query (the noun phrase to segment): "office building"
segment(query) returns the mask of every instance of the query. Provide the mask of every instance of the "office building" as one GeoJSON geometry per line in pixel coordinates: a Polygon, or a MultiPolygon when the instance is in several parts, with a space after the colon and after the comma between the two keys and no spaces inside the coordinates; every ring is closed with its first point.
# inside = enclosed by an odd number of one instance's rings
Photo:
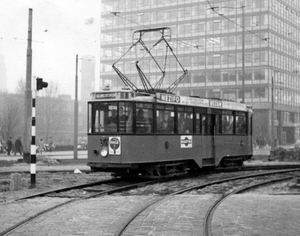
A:
{"type": "Polygon", "coordinates": [[[7,91],[7,79],[5,63],[5,58],[4,56],[0,54],[0,91],[3,92],[7,91]]]}
{"type": "MultiPolygon", "coordinates": [[[[123,84],[111,67],[130,47],[136,39],[132,37],[135,30],[163,27],[168,27],[172,30],[170,44],[184,68],[188,70],[188,74],[175,91],[179,95],[187,95],[213,97],[228,99],[246,103],[253,107],[254,113],[254,138],[263,137],[269,142],[272,134],[272,124],[274,129],[274,138],[280,144],[293,143],[299,140],[300,120],[300,67],[299,63],[300,51],[300,1],[293,0],[128,0],[102,0],[101,57],[101,78],[104,86],[108,84],[120,88],[123,84]],[[274,122],[270,121],[274,110],[274,122]]],[[[122,72],[136,84],[140,84],[135,68],[135,57],[141,58],[144,52],[142,48],[133,47],[117,65],[122,72]]],[[[161,76],[161,72],[149,57],[145,57],[140,63],[150,81],[155,84],[161,76]]],[[[168,73],[165,78],[163,86],[167,87],[182,73],[181,68],[173,59],[168,62],[166,66],[168,73]]],[[[156,46],[152,51],[154,56],[158,59],[160,65],[164,60],[163,47],[156,46]]],[[[153,32],[149,35],[145,34],[143,39],[150,48],[157,40],[157,36],[153,32]]]]}
{"type": "Polygon", "coordinates": [[[81,81],[80,92],[80,100],[86,100],[86,101],[90,99],[90,94],[95,91],[95,58],[92,56],[85,56],[81,58],[81,81]]]}

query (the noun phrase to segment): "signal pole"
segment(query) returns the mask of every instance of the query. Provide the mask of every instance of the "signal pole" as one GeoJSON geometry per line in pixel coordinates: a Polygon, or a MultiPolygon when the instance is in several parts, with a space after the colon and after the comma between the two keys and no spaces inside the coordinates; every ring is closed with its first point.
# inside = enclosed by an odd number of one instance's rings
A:
{"type": "Polygon", "coordinates": [[[32,92],[31,88],[32,66],[32,13],[33,13],[32,9],[29,9],[28,33],[27,57],[26,64],[26,81],[25,99],[25,104],[24,125],[24,143],[23,148],[24,146],[23,157],[24,161],[29,162],[30,158],[30,152],[31,124],[31,114],[32,116],[31,106],[32,92]]]}
{"type": "Polygon", "coordinates": [[[36,118],[35,120],[36,114],[36,96],[38,91],[44,88],[47,88],[48,84],[47,82],[43,82],[43,79],[41,78],[37,78],[36,81],[36,87],[32,94],[32,116],[31,135],[31,153],[30,168],[31,180],[31,184],[30,188],[35,188],[36,184],[36,118]]]}
{"type": "Polygon", "coordinates": [[[30,188],[35,188],[36,184],[36,119],[35,121],[36,114],[35,110],[36,104],[36,96],[37,90],[34,90],[32,94],[32,117],[31,136],[31,151],[30,170],[31,180],[31,184],[30,188]]]}

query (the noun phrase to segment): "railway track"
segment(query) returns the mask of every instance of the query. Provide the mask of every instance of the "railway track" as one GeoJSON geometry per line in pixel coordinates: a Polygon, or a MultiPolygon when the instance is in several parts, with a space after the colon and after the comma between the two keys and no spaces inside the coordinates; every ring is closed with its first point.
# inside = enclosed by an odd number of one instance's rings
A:
{"type": "Polygon", "coordinates": [[[271,184],[283,181],[286,181],[291,179],[295,177],[291,176],[289,177],[279,177],[279,178],[266,181],[262,181],[262,182],[247,186],[240,188],[231,192],[225,194],[215,201],[207,212],[206,216],[205,217],[203,229],[203,235],[206,236],[212,236],[212,218],[215,211],[219,205],[229,197],[235,194],[241,193],[247,190],[251,190],[250,189],[259,187],[264,185],[271,184]]]}
{"type": "MultiPolygon", "coordinates": [[[[143,213],[148,209],[158,203],[164,201],[164,205],[170,199],[174,196],[195,190],[199,189],[203,189],[209,186],[240,180],[277,174],[286,174],[286,173],[299,171],[299,169],[290,169],[292,170],[276,171],[265,173],[252,174],[219,180],[191,187],[175,192],[164,197],[159,199],[157,199],[144,206],[132,215],[115,234],[115,236],[121,236],[126,234],[126,230],[131,223],[139,216],[143,213]]],[[[214,212],[219,204],[225,200],[228,197],[234,194],[239,193],[251,188],[257,187],[268,184],[274,183],[280,181],[285,181],[293,178],[296,176],[287,176],[289,177],[284,176],[279,178],[266,181],[262,181],[259,183],[254,184],[244,187],[240,188],[237,190],[231,191],[228,193],[223,193],[222,196],[213,203],[207,212],[205,216],[203,228],[203,236],[211,236],[211,220],[214,212]]]]}
{"type": "Polygon", "coordinates": [[[102,195],[111,194],[124,191],[143,186],[147,184],[153,184],[158,182],[157,180],[147,181],[140,181],[142,180],[134,181],[125,181],[120,178],[113,178],[115,179],[104,180],[91,183],[85,184],[76,185],[64,188],[61,188],[40,193],[17,199],[16,198],[16,202],[37,198],[43,197],[58,198],[56,197],[63,198],[69,199],[68,200],[61,202],[41,211],[40,211],[33,215],[15,224],[4,231],[0,232],[0,236],[9,235],[15,230],[41,216],[61,207],[65,206],[80,200],[98,197],[102,195]],[[83,192],[90,191],[86,188],[94,187],[98,187],[100,186],[104,186],[102,189],[98,188],[99,192],[94,188],[91,194],[85,195],[87,194],[80,194],[72,192],[66,195],[57,195],[57,194],[69,192],[75,190],[83,192]]]}
{"type": "MultiPolygon", "coordinates": [[[[17,202],[27,201],[31,199],[36,199],[42,197],[54,199],[60,198],[59,203],[38,212],[25,219],[24,219],[5,230],[0,233],[0,236],[4,235],[8,235],[25,225],[33,221],[37,218],[59,208],[63,207],[72,203],[76,204],[89,199],[115,193],[123,193],[131,189],[147,186],[163,181],[162,180],[140,181],[136,183],[123,181],[125,180],[119,178],[115,179],[100,181],[88,184],[72,186],[72,187],[58,189],[37,194],[20,199],[17,202]],[[90,191],[88,195],[84,194],[80,196],[71,192],[75,189],[84,192],[90,191]]],[[[125,232],[127,227],[139,216],[152,206],[162,201],[166,201],[166,202],[174,196],[198,189],[203,189],[206,187],[232,181],[237,181],[242,179],[246,179],[278,174],[283,174],[291,172],[299,171],[299,169],[290,169],[292,170],[275,171],[271,171],[260,173],[243,175],[230,178],[222,178],[219,180],[211,181],[186,188],[182,188],[178,191],[174,191],[170,194],[155,197],[153,200],[143,203],[141,207],[135,210],[126,222],[122,222],[122,226],[117,231],[114,235],[121,235],[125,232]]],[[[210,225],[209,220],[210,222],[212,216],[208,216],[207,219],[207,226],[203,226],[203,228],[209,229],[210,225]]],[[[174,178],[171,180],[182,179],[182,177],[178,178],[174,178]]],[[[214,210],[213,209],[209,215],[213,215],[214,210]]]]}

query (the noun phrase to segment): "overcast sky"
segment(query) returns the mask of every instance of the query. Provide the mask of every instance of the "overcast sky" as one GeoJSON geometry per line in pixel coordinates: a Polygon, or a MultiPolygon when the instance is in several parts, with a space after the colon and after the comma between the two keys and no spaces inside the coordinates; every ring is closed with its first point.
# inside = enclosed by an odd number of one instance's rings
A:
{"type": "Polygon", "coordinates": [[[32,48],[33,52],[32,69],[32,75],[40,77],[49,82],[51,81],[58,82],[60,87],[60,93],[74,94],[74,86],[76,53],[80,57],[89,55],[94,56],[99,60],[100,50],[100,0],[0,0],[0,54],[4,55],[7,72],[7,87],[10,92],[14,92],[16,87],[17,82],[21,77],[26,79],[26,56],[28,32],[28,26],[29,8],[33,8],[33,19],[32,48]]]}

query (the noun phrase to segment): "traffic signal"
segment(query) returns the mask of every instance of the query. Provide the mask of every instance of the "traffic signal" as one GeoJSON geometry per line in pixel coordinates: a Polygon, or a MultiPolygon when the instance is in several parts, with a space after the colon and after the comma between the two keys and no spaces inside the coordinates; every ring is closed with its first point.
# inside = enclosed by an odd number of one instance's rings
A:
{"type": "Polygon", "coordinates": [[[47,82],[43,82],[43,79],[41,78],[37,78],[36,81],[36,89],[39,90],[44,89],[42,88],[47,88],[48,87],[48,83],[47,82]]]}

